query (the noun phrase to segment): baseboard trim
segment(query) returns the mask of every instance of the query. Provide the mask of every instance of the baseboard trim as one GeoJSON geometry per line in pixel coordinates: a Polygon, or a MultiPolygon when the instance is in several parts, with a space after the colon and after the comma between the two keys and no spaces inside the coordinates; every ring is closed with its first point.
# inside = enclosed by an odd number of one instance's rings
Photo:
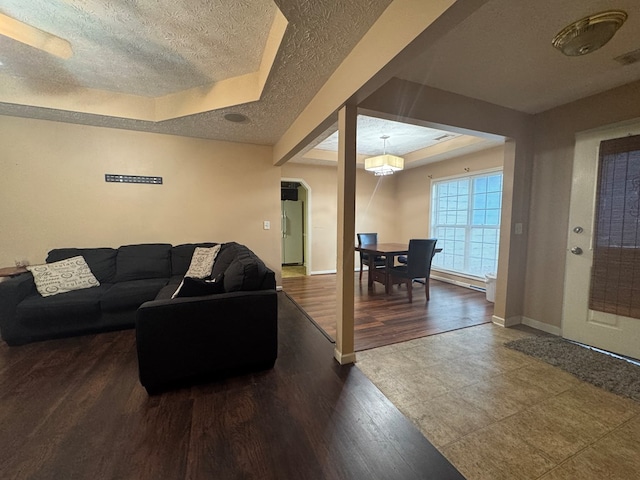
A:
{"type": "Polygon", "coordinates": [[[486,292],[486,288],[479,287],[475,285],[468,283],[448,278],[438,276],[437,273],[435,276],[432,271],[430,277],[432,279],[462,287],[481,292],[486,292]]]}
{"type": "Polygon", "coordinates": [[[560,327],[555,326],[551,325],[523,316],[522,319],[522,324],[553,335],[558,336],[562,336],[562,331],[560,327]]]}
{"type": "Polygon", "coordinates": [[[337,272],[337,270],[324,270],[322,271],[314,271],[310,272],[310,275],[319,275],[332,274],[336,274],[337,272]]]}
{"type": "Polygon", "coordinates": [[[492,318],[492,323],[499,326],[504,327],[505,327],[505,320],[501,317],[499,317],[495,315],[493,315],[492,318]]]}
{"type": "Polygon", "coordinates": [[[506,328],[521,324],[522,322],[522,316],[516,316],[510,317],[506,319],[493,315],[492,318],[492,323],[496,325],[501,326],[506,328]]]}
{"type": "Polygon", "coordinates": [[[342,365],[351,364],[356,362],[356,354],[355,352],[347,354],[343,354],[336,349],[338,348],[334,349],[334,357],[339,364],[342,365]]]}

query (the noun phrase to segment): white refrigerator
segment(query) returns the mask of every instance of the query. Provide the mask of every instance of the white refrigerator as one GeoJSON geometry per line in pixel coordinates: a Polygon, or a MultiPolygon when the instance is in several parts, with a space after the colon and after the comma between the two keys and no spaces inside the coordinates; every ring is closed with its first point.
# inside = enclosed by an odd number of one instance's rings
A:
{"type": "Polygon", "coordinates": [[[289,265],[302,265],[304,262],[304,226],[303,201],[285,200],[281,202],[281,212],[282,216],[281,220],[282,242],[282,264],[289,265]]]}

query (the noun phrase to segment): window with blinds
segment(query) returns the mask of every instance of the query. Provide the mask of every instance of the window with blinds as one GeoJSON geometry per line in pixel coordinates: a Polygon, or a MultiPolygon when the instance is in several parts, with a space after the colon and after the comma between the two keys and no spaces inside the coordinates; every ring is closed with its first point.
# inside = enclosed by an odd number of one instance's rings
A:
{"type": "Polygon", "coordinates": [[[596,197],[593,259],[589,305],[589,309],[640,319],[640,135],[604,141],[600,145],[597,192],[596,197]]]}

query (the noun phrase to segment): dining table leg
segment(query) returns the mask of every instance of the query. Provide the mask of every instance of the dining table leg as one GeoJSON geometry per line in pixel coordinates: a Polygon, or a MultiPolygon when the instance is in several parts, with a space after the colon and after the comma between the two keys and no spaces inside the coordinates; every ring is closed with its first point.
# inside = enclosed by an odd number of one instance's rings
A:
{"type": "Polygon", "coordinates": [[[374,285],[374,276],[375,262],[375,258],[374,256],[370,254],[368,260],[368,270],[367,275],[368,283],[368,287],[370,290],[373,289],[374,285]]]}
{"type": "Polygon", "coordinates": [[[390,294],[392,290],[391,275],[391,270],[394,265],[394,261],[395,257],[392,255],[387,255],[385,265],[385,293],[390,294]]]}

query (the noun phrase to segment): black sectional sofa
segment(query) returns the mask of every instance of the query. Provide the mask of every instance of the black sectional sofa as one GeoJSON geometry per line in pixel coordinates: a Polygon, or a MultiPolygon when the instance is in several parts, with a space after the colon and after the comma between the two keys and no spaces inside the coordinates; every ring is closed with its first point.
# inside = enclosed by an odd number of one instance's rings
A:
{"type": "Polygon", "coordinates": [[[174,246],[167,244],[150,244],[128,245],[117,248],[67,248],[51,250],[46,261],[50,263],[81,255],[101,285],[43,298],[37,291],[31,273],[23,274],[0,283],[0,333],[7,344],[14,346],[42,340],[136,327],[136,333],[141,383],[151,392],[193,378],[273,366],[277,355],[277,302],[275,274],[247,247],[234,242],[222,244],[213,266],[212,278],[221,278],[224,285],[224,293],[171,299],[188,269],[196,246],[211,247],[217,243],[186,244],[174,246]]]}

